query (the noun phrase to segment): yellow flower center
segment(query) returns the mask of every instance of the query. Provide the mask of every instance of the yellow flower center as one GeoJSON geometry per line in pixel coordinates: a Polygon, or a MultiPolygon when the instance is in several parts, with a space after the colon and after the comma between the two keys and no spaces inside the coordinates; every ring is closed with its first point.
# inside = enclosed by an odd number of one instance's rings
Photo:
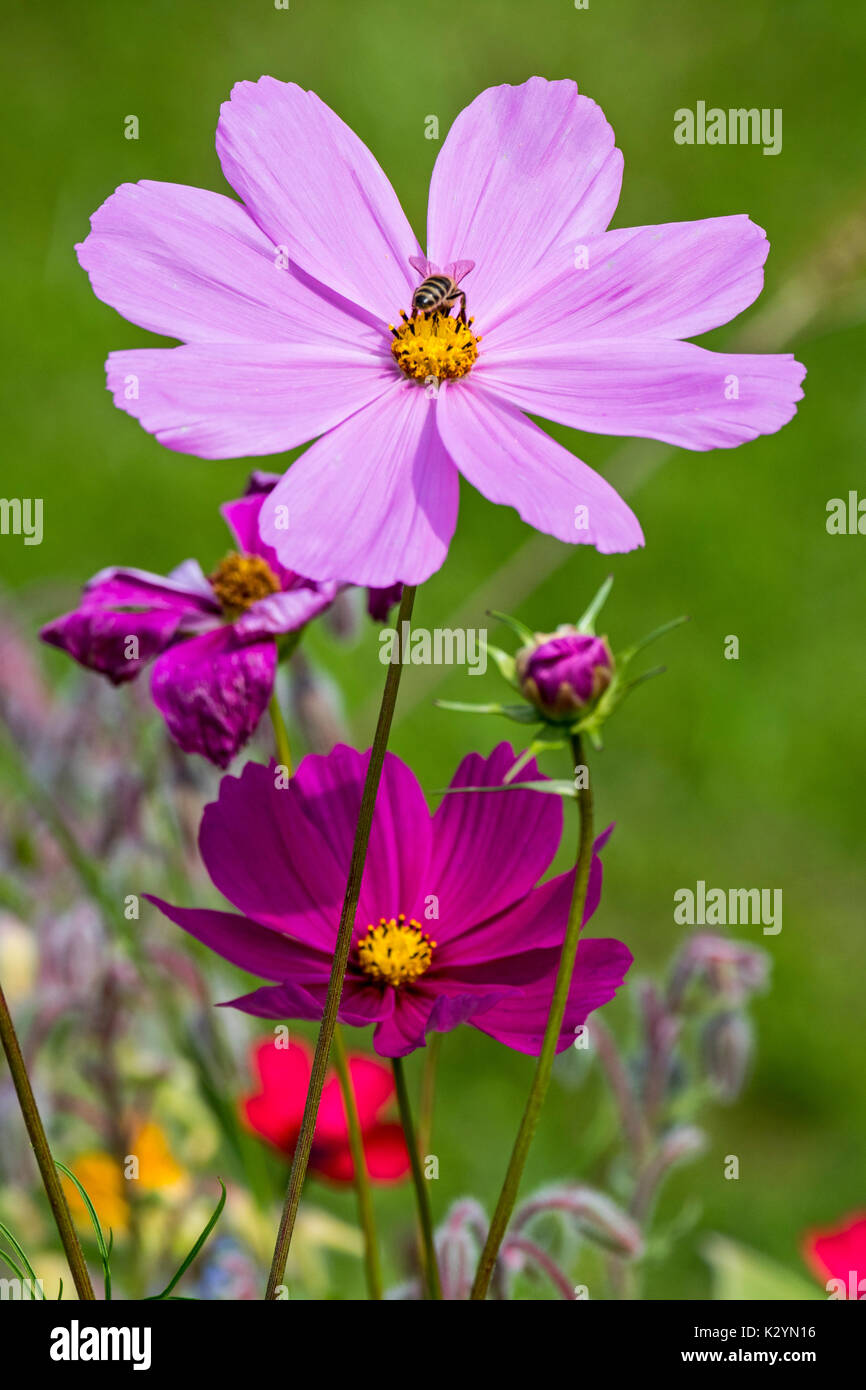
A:
{"type": "Polygon", "coordinates": [[[377,926],[370,926],[367,933],[357,944],[358,959],[362,969],[374,979],[396,987],[416,979],[425,973],[431,964],[432,952],[436,945],[422,929],[420,923],[413,918],[407,922],[404,913],[387,921],[383,916],[377,926]]]}
{"type": "Polygon", "coordinates": [[[391,351],[396,363],[407,376],[418,381],[456,379],[466,375],[476,360],[481,336],[473,334],[470,327],[472,319],[465,323],[454,317],[437,313],[408,318],[404,311],[400,327],[389,326],[393,335],[391,351]]]}
{"type": "Polygon", "coordinates": [[[236,617],[248,610],[254,602],[280,591],[280,582],[265,559],[259,556],[231,552],[208,578],[215,595],[227,617],[236,617]]]}

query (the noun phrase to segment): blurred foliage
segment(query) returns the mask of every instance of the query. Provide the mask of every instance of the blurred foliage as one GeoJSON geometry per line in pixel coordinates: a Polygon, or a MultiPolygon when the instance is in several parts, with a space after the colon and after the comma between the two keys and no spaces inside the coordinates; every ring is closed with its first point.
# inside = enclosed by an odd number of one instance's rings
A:
{"type": "MultiPolygon", "coordinates": [[[[266,0],[128,4],[8,1],[2,62],[9,139],[5,143],[4,422],[3,496],[45,496],[45,542],[37,548],[0,536],[0,571],[30,629],[71,602],[81,582],[101,566],[121,562],[164,571],[189,554],[208,565],[225,546],[217,505],[240,489],[248,464],[205,462],[167,452],[109,402],[101,366],[108,350],[156,343],[95,299],[72,253],[93,211],[120,181],[150,178],[225,189],[212,143],[218,108],[234,81],[267,73],[314,88],[369,143],[422,232],[427,179],[439,146],[423,137],[425,117],[437,114],[443,130],[481,87],[535,74],[572,77],[605,108],[626,159],[617,227],[746,211],[767,230],[772,246],[763,298],[736,323],[701,340],[714,347],[796,351],[810,370],[798,419],[778,435],[712,455],[552,431],[630,496],[646,531],[646,551],[609,560],[530,535],[511,510],[495,509],[464,487],[460,523],[447,565],[420,593],[415,619],[424,626],[483,625],[491,605],[542,629],[576,618],[609,569],[618,578],[605,621],[618,646],[679,611],[694,619],[665,649],[669,672],[630,700],[594,768],[601,823],[618,822],[605,856],[605,899],[593,928],[626,940],[642,973],[657,967],[683,935],[671,913],[675,888],[706,883],[783,888],[784,930],[759,942],[773,955],[774,988],[754,1009],[759,1057],[745,1099],[714,1116],[706,1156],[672,1180],[664,1201],[673,1212],[689,1192],[701,1196],[704,1225],[799,1270],[799,1232],[864,1203],[866,1084],[858,1041],[862,1004],[866,727],[862,715],[866,660],[862,538],[826,534],[825,503],[863,484],[866,199],[861,154],[865,12],[796,0],[732,0],[726,5],[605,0],[578,11],[566,0],[484,0],[423,6],[294,0],[285,12],[266,0]],[[784,110],[784,151],[766,158],[758,147],[675,146],[673,111],[697,102],[784,110]],[[740,1156],[740,1181],[723,1180],[724,1155],[740,1156]],[[125,115],[140,117],[140,140],[123,139],[125,115]],[[727,634],[740,636],[740,660],[722,658],[727,634]]],[[[466,1191],[493,1202],[533,1065],[465,1028],[445,1040],[432,1144],[440,1159],[437,1216],[466,1191]]],[[[486,722],[432,710],[432,698],[495,698],[496,673],[469,682],[459,670],[411,668],[406,676],[392,742],[429,788],[441,786],[464,751],[500,737],[486,722]]],[[[527,1169],[527,1190],[553,1177],[594,1179],[597,1079],[573,1090],[564,1064],[527,1169]]],[[[355,740],[369,740],[382,673],[371,626],[350,648],[317,630],[308,647],[342,688],[355,740]]],[[[648,1297],[709,1297],[707,1268],[695,1239],[655,1273],[648,1297]]],[[[406,1236],[409,1193],[398,1188],[377,1195],[386,1230],[406,1236]]],[[[352,1195],[316,1191],[317,1203],[351,1221],[352,1195]]],[[[51,652],[46,662],[57,681],[74,681],[65,659],[51,652]]],[[[361,1287],[355,1258],[346,1261],[345,1288],[361,1287]]],[[[626,1018],[619,1003],[604,1014],[615,1029],[626,1018]]],[[[564,776],[554,756],[544,770],[564,776]]]]}

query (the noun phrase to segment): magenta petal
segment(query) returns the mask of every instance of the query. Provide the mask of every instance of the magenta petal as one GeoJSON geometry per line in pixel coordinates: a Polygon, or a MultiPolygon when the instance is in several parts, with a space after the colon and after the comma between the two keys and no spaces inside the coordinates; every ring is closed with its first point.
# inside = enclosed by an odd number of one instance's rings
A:
{"type": "Polygon", "coordinates": [[[492,502],[513,506],[527,524],[569,543],[591,544],[603,554],[629,551],[643,544],[643,534],[635,515],[610,484],[493,392],[500,392],[501,378],[485,372],[483,389],[480,371],[476,381],[449,386],[440,393],[437,409],[437,424],[442,441],[461,473],[492,502]]]}
{"type": "Polygon", "coordinates": [[[144,894],[145,898],[156,906],[170,920],[232,964],[246,971],[274,981],[284,981],[291,976],[291,984],[327,983],[332,962],[328,955],[292,940],[279,932],[236,914],[204,909],[188,909],[173,906],[150,894],[144,894]]]}
{"type": "MultiPolygon", "coordinates": [[[[632,962],[631,952],[620,942],[613,939],[583,939],[580,944],[568,1000],[556,1051],[561,1052],[574,1042],[576,1028],[583,1023],[591,1012],[613,998],[632,962]]],[[[539,1055],[553,994],[559,951],[547,951],[550,963],[548,973],[517,992],[506,995],[501,1001],[472,1020],[473,1025],[505,1045],[523,1053],[539,1055]]]]}
{"type": "Polygon", "coordinates": [[[55,619],[41,629],[40,636],[45,642],[65,651],[84,667],[108,676],[113,683],[118,684],[132,680],[150,660],[164,650],[176,632],[180,621],[180,614],[166,609],[134,613],[119,613],[93,605],[82,605],[79,609],[55,619]],[[135,650],[139,655],[131,657],[126,654],[135,650]]]}
{"type": "MultiPolygon", "coordinates": [[[[446,942],[454,942],[453,954],[462,957],[463,934],[520,899],[531,890],[549,866],[561,839],[563,813],[559,797],[516,790],[491,793],[457,792],[445,795],[433,818],[433,848],[430,869],[431,891],[438,895],[440,916],[434,935],[442,948],[446,942]],[[483,866],[506,865],[508,871],[498,872],[483,866]]],[[[451,780],[450,787],[501,786],[518,755],[503,741],[485,758],[475,753],[465,756],[451,780]]],[[[534,760],[524,768],[520,780],[534,780],[541,777],[534,760]]]]}
{"type": "Polygon", "coordinates": [[[553,250],[573,245],[606,229],[619,200],[623,158],[614,145],[614,134],[597,103],[579,94],[573,80],[549,81],[536,76],[521,85],[485,89],[455,120],[438,156],[431,180],[428,216],[428,254],[439,265],[457,259],[472,259],[477,263],[462,284],[481,333],[485,333],[485,320],[506,305],[521,302],[524,283],[553,250]]]}
{"type": "Polygon", "coordinates": [[[508,990],[495,990],[480,994],[439,995],[427,1020],[427,1032],[448,1032],[464,1023],[470,1022],[476,1015],[485,1013],[507,996],[508,990]]]}
{"type": "Polygon", "coordinates": [[[140,349],[110,353],[106,366],[107,384],[117,406],[137,418],[144,428],[170,449],[207,458],[234,458],[279,453],[321,434],[382,394],[393,380],[392,360],[364,349],[342,345],[297,346],[279,343],[202,343],[168,349],[140,349]]]}
{"type": "Polygon", "coordinates": [[[199,849],[205,865],[216,888],[244,915],[332,954],[349,864],[332,851],[327,827],[323,832],[307,813],[302,781],[308,759],[304,759],[288,786],[278,784],[277,767],[248,762],[238,777],[222,777],[217,801],[206,805],[199,834],[199,849]]]}
{"type": "Polygon", "coordinates": [[[265,75],[257,83],[241,82],[234,86],[230,100],[222,105],[216,143],[223,171],[260,226],[275,244],[286,246],[290,258],[320,282],[387,322],[409,306],[415,278],[407,259],[421,250],[388,180],[367,147],[339,117],[313,93],[265,75]]]}
{"type": "Polygon", "coordinates": [[[198,753],[224,769],[252,734],[266,708],[272,692],[276,667],[276,644],[271,640],[241,645],[230,625],[180,643],[160,655],[152,671],[152,696],[172,736],[184,751],[198,753]]]}
{"type": "Polygon", "coordinates": [[[276,247],[241,204],[220,194],[189,186],[145,180],[139,183],[121,185],[91,218],[92,232],[76,249],[96,295],[140,327],[186,342],[307,342],[327,338],[335,345],[358,322],[327,298],[312,291],[285,268],[276,247]]]}
{"type": "Polygon", "coordinates": [[[290,468],[261,508],[261,534],[287,568],[316,580],[333,580],[383,588],[398,582],[417,584],[429,577],[444,561],[456,521],[458,501],[458,474],[441,444],[435,426],[435,403],[427,398],[423,388],[405,379],[395,380],[387,393],[315,442],[290,468]]]}
{"type": "Polygon", "coordinates": [[[302,985],[281,984],[261,987],[250,993],[222,1003],[220,1007],[232,1007],[251,1015],[264,1018],[284,1020],[319,1020],[322,1015],[322,1004],[302,985]]]}
{"type": "Polygon", "coordinates": [[[379,1055],[390,1057],[402,1057],[425,1045],[433,1001],[427,996],[403,991],[397,997],[392,1015],[378,1023],[374,1035],[374,1048],[379,1055]]]}
{"type": "MultiPolygon", "coordinates": [[[[135,570],[109,569],[98,573],[86,586],[79,608],[47,624],[40,633],[42,640],[65,651],[82,665],[107,676],[115,685],[132,680],[150,660],[164,650],[182,626],[213,622],[216,615],[216,607],[209,587],[201,576],[206,592],[196,587],[190,588],[179,581],[135,570]]],[[[189,581],[195,586],[199,567],[191,567],[189,581]]]]}
{"type": "MultiPolygon", "coordinates": [[[[781,428],[794,414],[806,369],[790,355],[714,353],[689,342],[650,339],[577,338],[569,345],[539,348],[532,353],[492,353],[485,360],[484,382],[491,392],[525,410],[591,433],[653,438],[694,450],[734,446],[781,428]]],[[[460,459],[457,464],[471,478],[460,459]]]]}
{"type": "MultiPolygon", "coordinates": [[[[431,819],[422,790],[410,769],[392,753],[385,755],[356,919],[356,936],[365,934],[369,923],[404,912],[408,917],[420,911],[430,882],[431,819]]],[[[307,819],[318,828],[342,868],[343,886],[348,872],[369,755],[339,744],[328,756],[306,756],[293,780],[307,819]]]]}

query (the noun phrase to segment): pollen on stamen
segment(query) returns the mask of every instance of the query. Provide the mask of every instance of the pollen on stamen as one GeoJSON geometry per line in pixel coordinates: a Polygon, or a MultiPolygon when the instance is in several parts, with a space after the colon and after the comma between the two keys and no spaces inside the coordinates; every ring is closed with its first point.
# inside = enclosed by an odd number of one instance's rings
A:
{"type": "Polygon", "coordinates": [[[369,926],[367,933],[357,944],[357,960],[362,970],[374,980],[397,987],[415,980],[428,970],[436,944],[423,930],[420,923],[414,919],[407,920],[404,913],[395,918],[380,918],[378,926],[369,926]]]}
{"type": "Polygon", "coordinates": [[[426,381],[431,377],[439,380],[460,378],[468,373],[476,360],[481,336],[471,332],[472,318],[467,321],[438,313],[409,319],[402,310],[400,326],[388,325],[393,337],[391,352],[398,366],[411,379],[426,381]]]}
{"type": "Polygon", "coordinates": [[[226,617],[233,618],[245,612],[257,601],[281,590],[280,582],[265,559],[260,556],[230,552],[208,578],[215,596],[219,602],[226,617]]]}

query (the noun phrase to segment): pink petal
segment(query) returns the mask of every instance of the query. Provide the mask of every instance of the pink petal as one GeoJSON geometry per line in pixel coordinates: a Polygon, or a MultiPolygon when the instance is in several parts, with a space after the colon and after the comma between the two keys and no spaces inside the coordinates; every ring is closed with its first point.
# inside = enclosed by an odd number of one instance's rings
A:
{"type": "Polygon", "coordinates": [[[409,305],[415,280],[407,259],[421,250],[389,181],[365,145],[344,122],[313,93],[266,76],[255,83],[239,82],[221,109],[216,144],[223,171],[263,231],[277,244],[286,246],[292,260],[319,281],[387,323],[409,305]]]}
{"type": "Polygon", "coordinates": [[[347,333],[363,338],[371,348],[377,336],[332,300],[305,286],[284,265],[285,259],[241,204],[216,192],[170,183],[144,181],[120,186],[91,218],[92,231],[76,249],[97,296],[143,328],[188,342],[345,342],[347,333]]]}
{"type": "Polygon", "coordinates": [[[265,502],[261,514],[261,536],[276,551],[283,566],[310,577],[384,588],[398,582],[420,584],[443,564],[456,522],[458,499],[457,471],[439,442],[434,420],[434,402],[428,399],[423,388],[402,378],[394,381],[387,393],[318,440],[292,466],[265,502]]]}
{"type": "Polygon", "coordinates": [[[523,282],[557,247],[570,246],[606,229],[619,199],[623,158],[614,145],[614,134],[597,103],[579,94],[573,80],[549,81],[535,76],[520,86],[502,86],[485,90],[457,117],[439,154],[431,180],[428,216],[428,255],[439,264],[468,257],[477,263],[462,286],[482,334],[485,320],[501,307],[521,300],[523,282]]]}
{"type": "Polygon", "coordinates": [[[526,288],[523,301],[484,325],[484,363],[494,364],[499,353],[519,352],[530,359],[538,346],[577,345],[581,338],[649,336],[653,338],[689,338],[730,321],[756,299],[763,287],[763,266],[770,248],[763,231],[743,214],[688,222],[612,230],[585,240],[586,265],[575,264],[574,247],[565,247],[550,256],[526,288]]]}
{"type": "Polygon", "coordinates": [[[324,432],[383,393],[393,382],[393,363],[362,348],[279,344],[207,343],[167,349],[143,349],[110,353],[107,364],[107,383],[117,406],[136,417],[165,447],[207,458],[243,457],[282,452],[324,432]]]}
{"type": "Polygon", "coordinates": [[[779,429],[793,417],[805,368],[790,355],[752,355],[716,353],[687,342],[643,338],[628,340],[602,338],[524,352],[491,354],[485,360],[484,383],[492,392],[527,411],[588,432],[652,438],[695,450],[734,446],[779,429]]]}
{"type": "Polygon", "coordinates": [[[271,639],[242,646],[229,626],[180,642],[161,654],[153,667],[151,687],[154,702],[163,716],[173,738],[184,751],[200,754],[224,769],[252,735],[271,697],[276,667],[276,645],[271,639]]]}
{"type": "Polygon", "coordinates": [[[567,542],[590,544],[602,553],[629,551],[643,544],[643,534],[634,513],[605,480],[503,400],[499,400],[477,380],[449,385],[439,392],[436,421],[441,439],[460,472],[492,502],[513,506],[527,524],[567,542]]]}

